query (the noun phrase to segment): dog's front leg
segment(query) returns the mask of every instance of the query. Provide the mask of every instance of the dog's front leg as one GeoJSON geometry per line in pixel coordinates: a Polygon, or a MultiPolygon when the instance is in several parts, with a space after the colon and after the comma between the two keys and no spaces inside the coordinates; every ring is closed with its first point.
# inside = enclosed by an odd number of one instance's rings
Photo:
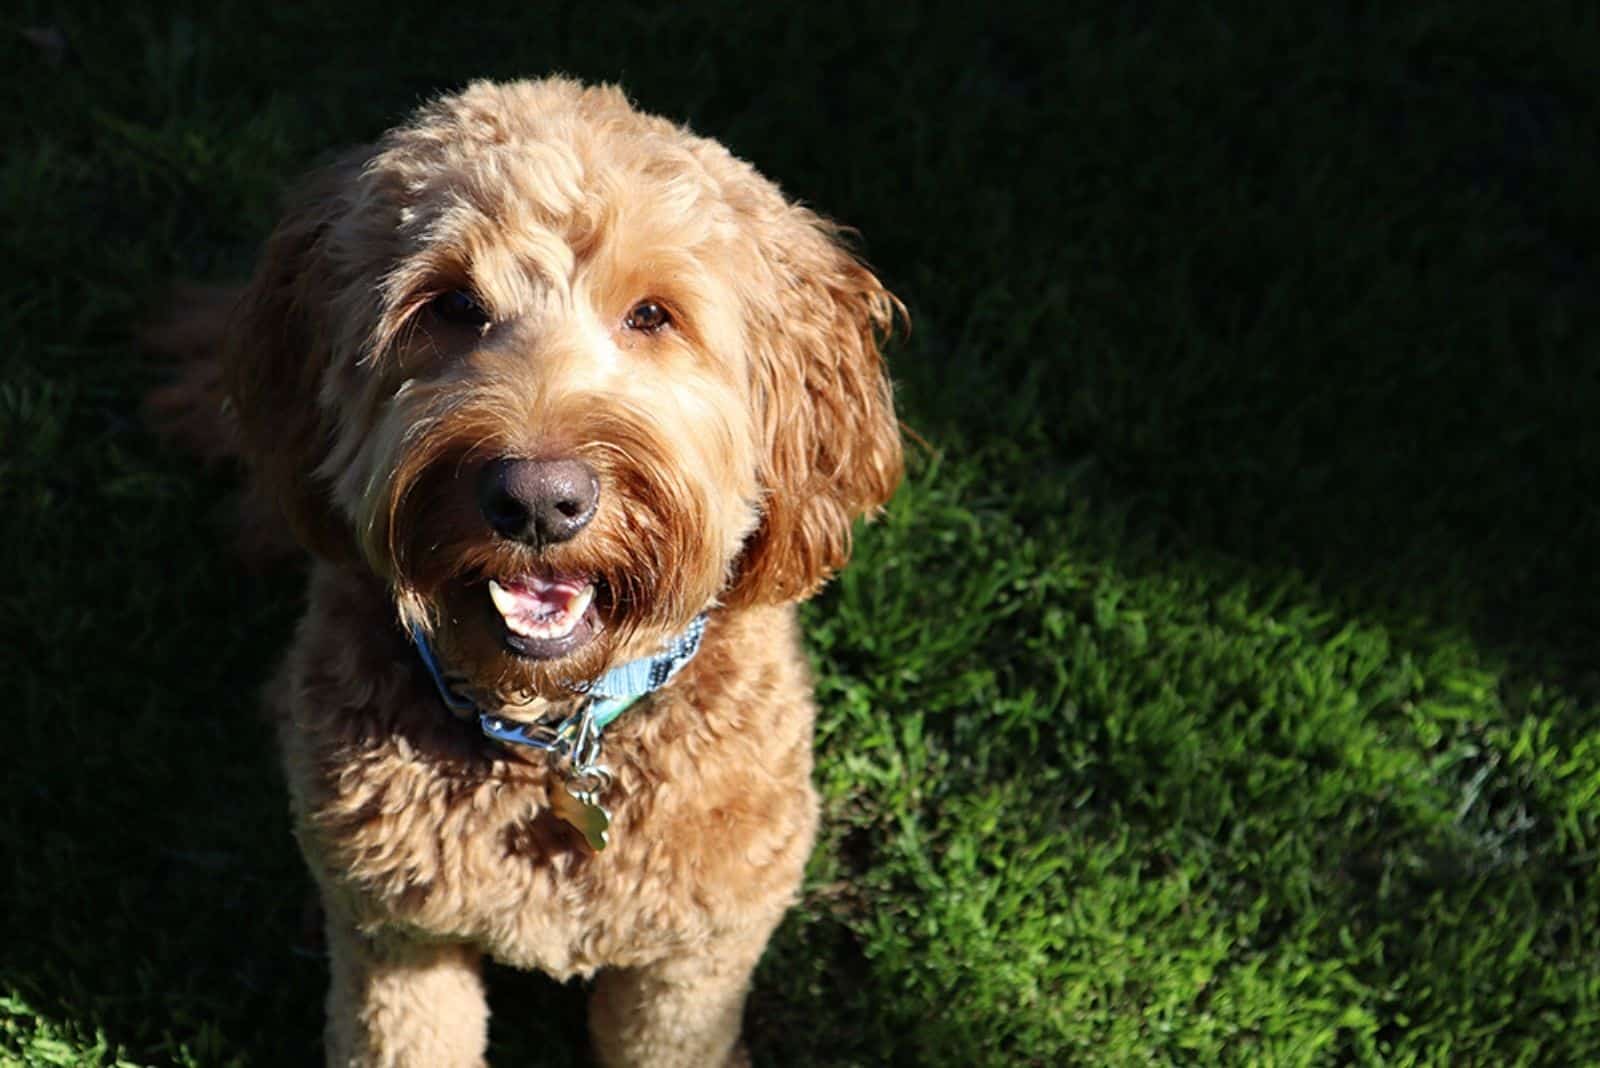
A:
{"type": "Polygon", "coordinates": [[[366,936],[328,910],[327,940],[332,980],[327,1003],[326,1051],[328,1068],[482,1068],[487,1038],[487,1010],[478,952],[462,944],[417,942],[393,935],[366,936]]]}
{"type": "Polygon", "coordinates": [[[693,954],[673,957],[648,966],[604,971],[599,977],[590,1003],[589,1027],[599,1061],[608,1068],[733,1068],[750,1063],[739,1037],[743,1007],[752,972],[768,940],[772,928],[766,928],[712,941],[693,954]]]}

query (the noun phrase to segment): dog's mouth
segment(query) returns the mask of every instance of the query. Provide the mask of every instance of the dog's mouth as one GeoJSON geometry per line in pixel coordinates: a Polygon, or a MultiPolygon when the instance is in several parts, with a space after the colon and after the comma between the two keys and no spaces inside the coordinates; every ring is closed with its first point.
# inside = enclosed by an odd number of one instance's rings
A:
{"type": "Polygon", "coordinates": [[[600,631],[600,620],[595,608],[596,584],[592,579],[582,576],[557,576],[547,577],[525,574],[487,582],[488,599],[503,628],[503,642],[510,651],[527,659],[546,660],[570,655],[587,645],[600,631]]]}

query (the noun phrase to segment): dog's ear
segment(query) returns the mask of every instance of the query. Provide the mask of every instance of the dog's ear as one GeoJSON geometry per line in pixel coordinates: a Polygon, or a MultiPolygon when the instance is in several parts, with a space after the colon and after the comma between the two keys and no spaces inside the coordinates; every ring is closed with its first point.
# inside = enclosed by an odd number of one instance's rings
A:
{"type": "Polygon", "coordinates": [[[348,158],[308,177],[290,196],[288,210],[268,240],[254,274],[235,307],[225,335],[223,360],[227,391],[237,416],[241,448],[257,488],[276,501],[301,544],[317,555],[336,561],[358,556],[349,526],[338,517],[327,483],[316,471],[327,455],[333,429],[331,416],[320,399],[334,346],[344,331],[328,318],[336,313],[341,285],[328,247],[358,161],[348,158]]]}
{"type": "Polygon", "coordinates": [[[763,496],[759,526],[746,541],[726,604],[779,603],[808,597],[845,563],[850,553],[852,521],[879,509],[893,493],[902,476],[902,450],[891,385],[879,347],[904,307],[842,243],[838,229],[802,208],[786,206],[778,220],[762,227],[764,271],[773,291],[754,301],[748,339],[764,453],[759,474],[763,496]]]}

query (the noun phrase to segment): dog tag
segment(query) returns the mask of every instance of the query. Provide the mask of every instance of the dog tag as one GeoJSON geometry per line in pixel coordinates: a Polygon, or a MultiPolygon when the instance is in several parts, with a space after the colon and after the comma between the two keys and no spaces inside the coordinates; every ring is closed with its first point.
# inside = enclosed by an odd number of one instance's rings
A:
{"type": "Polygon", "coordinates": [[[605,848],[610,821],[609,813],[594,800],[593,795],[582,791],[574,793],[563,783],[555,783],[550,792],[551,807],[556,816],[577,830],[583,837],[591,850],[597,852],[605,848]]]}

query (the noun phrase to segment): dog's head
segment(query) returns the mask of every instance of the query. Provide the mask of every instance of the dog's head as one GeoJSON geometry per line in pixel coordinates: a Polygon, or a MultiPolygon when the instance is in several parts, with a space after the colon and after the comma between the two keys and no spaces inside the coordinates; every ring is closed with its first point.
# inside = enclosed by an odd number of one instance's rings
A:
{"type": "Polygon", "coordinates": [[[707,607],[803,599],[847,559],[852,520],[886,502],[901,476],[900,442],[878,344],[899,304],[840,243],[838,232],[718,145],[634,110],[617,90],[552,81],[478,85],[429,106],[375,146],[335,164],[304,185],[276,232],[233,320],[227,343],[228,381],[251,464],[313,553],[369,568],[388,582],[403,622],[426,629],[452,665],[481,689],[554,695],[680,630],[707,607]]]}

